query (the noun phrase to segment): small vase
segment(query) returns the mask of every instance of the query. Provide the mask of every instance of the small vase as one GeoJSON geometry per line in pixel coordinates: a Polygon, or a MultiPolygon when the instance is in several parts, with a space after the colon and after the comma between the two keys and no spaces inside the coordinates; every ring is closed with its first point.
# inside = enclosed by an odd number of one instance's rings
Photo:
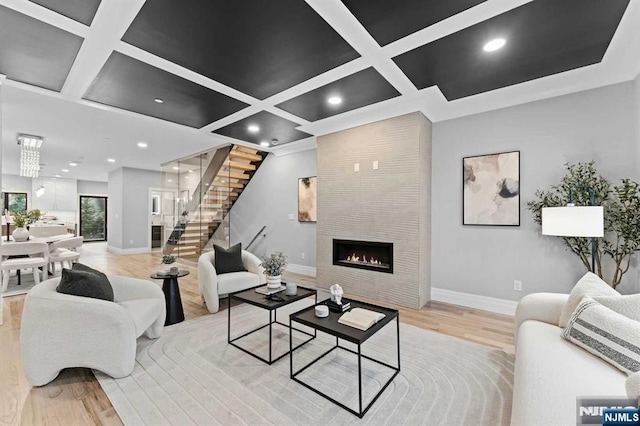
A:
{"type": "Polygon", "coordinates": [[[281,285],[281,275],[273,276],[266,275],[267,285],[267,287],[273,289],[279,288],[281,285]]]}
{"type": "Polygon", "coordinates": [[[19,242],[24,242],[28,240],[30,235],[27,229],[23,227],[19,228],[16,228],[12,233],[12,234],[14,241],[19,242]]]}

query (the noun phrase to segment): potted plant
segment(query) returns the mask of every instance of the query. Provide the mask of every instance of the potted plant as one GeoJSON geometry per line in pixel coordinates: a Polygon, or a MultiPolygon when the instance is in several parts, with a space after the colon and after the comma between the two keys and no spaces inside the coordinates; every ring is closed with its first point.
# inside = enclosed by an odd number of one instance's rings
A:
{"type": "Polygon", "coordinates": [[[28,213],[21,213],[17,212],[13,214],[13,224],[16,226],[12,234],[14,241],[18,242],[22,242],[27,241],[30,235],[26,227],[28,219],[28,213]]]}
{"type": "Polygon", "coordinates": [[[178,268],[175,264],[176,260],[177,260],[175,256],[171,255],[163,255],[161,263],[163,268],[162,273],[166,274],[170,273],[172,268],[174,267],[178,268]]]}
{"type": "Polygon", "coordinates": [[[40,209],[35,209],[33,210],[28,211],[25,213],[27,220],[27,225],[29,225],[34,223],[41,219],[43,215],[43,214],[40,209]]]}
{"type": "Polygon", "coordinates": [[[279,288],[281,285],[281,275],[287,265],[286,256],[281,252],[275,252],[268,256],[261,257],[262,263],[259,265],[264,268],[264,272],[266,276],[268,288],[279,288]]]}

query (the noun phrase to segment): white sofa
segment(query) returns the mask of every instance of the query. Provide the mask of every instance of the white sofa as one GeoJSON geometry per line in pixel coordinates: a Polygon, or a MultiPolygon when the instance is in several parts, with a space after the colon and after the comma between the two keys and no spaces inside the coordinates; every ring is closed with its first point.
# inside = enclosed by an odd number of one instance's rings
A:
{"type": "Polygon", "coordinates": [[[118,379],[129,375],[134,369],[136,350],[136,339],[144,334],[151,338],[158,338],[163,330],[166,312],[164,294],[158,285],[150,281],[120,276],[107,276],[114,290],[114,302],[59,293],[55,290],[61,277],[49,279],[33,287],[25,299],[21,329],[21,348],[24,371],[29,382],[34,386],[44,385],[55,379],[63,368],[82,367],[96,369],[118,379]]]}
{"type": "Polygon", "coordinates": [[[569,298],[568,294],[538,293],[524,296],[517,307],[515,320],[516,340],[516,355],[511,426],[560,425],[576,425],[577,397],[594,396],[604,396],[627,397],[625,386],[627,375],[610,364],[591,354],[561,337],[562,328],[558,326],[561,313],[564,305],[569,298]]]}
{"type": "Polygon", "coordinates": [[[258,286],[262,284],[266,284],[266,277],[259,258],[248,251],[242,250],[241,254],[243,265],[247,271],[243,272],[234,272],[222,274],[217,274],[215,267],[215,251],[203,253],[198,260],[198,282],[200,291],[203,299],[210,313],[215,313],[219,311],[219,296],[258,286]]]}

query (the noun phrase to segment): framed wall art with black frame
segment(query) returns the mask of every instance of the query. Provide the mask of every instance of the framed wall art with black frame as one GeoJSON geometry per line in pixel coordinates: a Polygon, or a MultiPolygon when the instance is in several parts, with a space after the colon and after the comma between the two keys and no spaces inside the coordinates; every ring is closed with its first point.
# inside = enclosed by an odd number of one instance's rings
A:
{"type": "Polygon", "coordinates": [[[520,226],[520,151],[507,152],[466,157],[463,158],[463,225],[514,226],[520,226]]]}

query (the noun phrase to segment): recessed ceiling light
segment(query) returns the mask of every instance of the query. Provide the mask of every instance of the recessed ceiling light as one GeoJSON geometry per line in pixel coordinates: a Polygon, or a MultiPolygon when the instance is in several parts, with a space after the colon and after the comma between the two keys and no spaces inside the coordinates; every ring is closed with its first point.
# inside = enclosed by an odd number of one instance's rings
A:
{"type": "Polygon", "coordinates": [[[191,170],[188,170],[188,173],[192,173],[195,171],[191,170]]]}
{"type": "Polygon", "coordinates": [[[116,160],[112,158],[108,158],[107,161],[111,163],[115,163],[116,161],[116,160]]]}
{"type": "Polygon", "coordinates": [[[172,169],[175,170],[179,170],[179,167],[177,166],[173,166],[172,169]]]}
{"type": "Polygon", "coordinates": [[[59,178],[62,176],[59,174],[54,175],[55,178],[59,178]]]}
{"type": "Polygon", "coordinates": [[[189,179],[189,176],[185,176],[185,179],[189,179]]]}
{"type": "Polygon", "coordinates": [[[252,124],[247,127],[248,131],[252,133],[256,133],[259,132],[260,128],[258,125],[252,124]]]}
{"type": "Polygon", "coordinates": [[[154,101],[159,104],[162,104],[164,102],[163,99],[159,98],[155,98],[154,101]]]}
{"type": "Polygon", "coordinates": [[[172,179],[167,179],[167,182],[172,182],[172,179]]]}
{"type": "Polygon", "coordinates": [[[61,171],[65,173],[68,173],[69,171],[69,169],[62,169],[61,171]]]}
{"type": "Polygon", "coordinates": [[[78,163],[76,162],[69,162],[69,165],[74,167],[78,165],[78,163]]]}
{"type": "Polygon", "coordinates": [[[497,50],[501,48],[506,44],[506,40],[503,38],[497,38],[488,42],[483,46],[483,50],[486,52],[492,52],[497,50]]]}
{"type": "Polygon", "coordinates": [[[260,145],[264,147],[268,147],[270,146],[269,142],[265,141],[261,141],[263,142],[260,142],[260,145]]]}
{"type": "Polygon", "coordinates": [[[145,142],[138,142],[137,145],[139,148],[147,148],[148,146],[149,145],[145,142]]]}
{"type": "Polygon", "coordinates": [[[332,96],[327,99],[327,102],[332,105],[338,105],[342,103],[342,98],[338,96],[332,96]]]}

